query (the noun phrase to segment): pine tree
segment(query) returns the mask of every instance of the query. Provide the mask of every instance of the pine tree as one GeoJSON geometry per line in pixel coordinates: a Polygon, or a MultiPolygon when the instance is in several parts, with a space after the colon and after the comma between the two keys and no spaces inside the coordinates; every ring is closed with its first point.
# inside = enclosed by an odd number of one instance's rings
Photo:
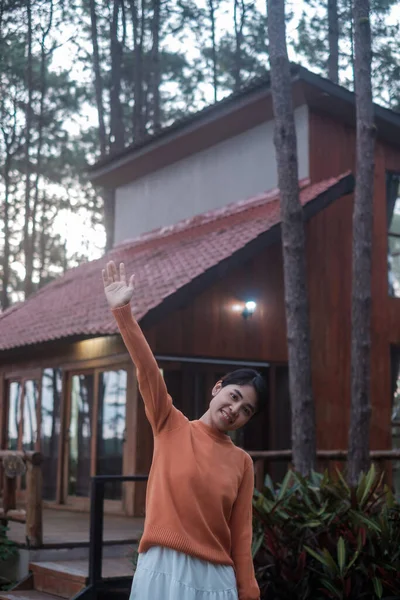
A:
{"type": "MultiPolygon", "coordinates": [[[[353,89],[354,85],[354,49],[353,0],[305,0],[302,14],[298,28],[298,34],[294,46],[299,61],[305,61],[310,67],[335,81],[337,74],[339,83],[353,89]],[[338,63],[338,74],[336,70],[335,63],[338,63]]],[[[373,81],[373,91],[375,100],[395,108],[398,103],[400,83],[398,76],[400,68],[400,23],[391,23],[389,19],[393,7],[397,5],[397,0],[374,0],[371,4],[371,23],[373,43],[372,77],[373,81]]]]}
{"type": "Polygon", "coordinates": [[[356,184],[353,217],[352,304],[352,379],[351,418],[349,435],[348,477],[351,485],[356,486],[361,471],[367,472],[370,464],[369,452],[370,418],[371,411],[370,400],[371,294],[371,267],[374,183],[374,157],[376,128],[374,122],[374,113],[372,97],[371,68],[372,59],[369,0],[354,0],[356,113],[357,117],[357,157],[356,184]]]}
{"type": "Polygon", "coordinates": [[[298,170],[296,133],[292,100],[290,66],[287,52],[285,22],[285,0],[268,0],[268,31],[269,39],[271,87],[275,124],[274,142],[275,143],[280,199],[286,318],[289,365],[289,384],[292,418],[292,445],[294,465],[295,469],[304,475],[308,475],[314,467],[316,457],[315,418],[311,378],[310,334],[305,251],[305,235],[302,209],[299,198],[298,170]]]}

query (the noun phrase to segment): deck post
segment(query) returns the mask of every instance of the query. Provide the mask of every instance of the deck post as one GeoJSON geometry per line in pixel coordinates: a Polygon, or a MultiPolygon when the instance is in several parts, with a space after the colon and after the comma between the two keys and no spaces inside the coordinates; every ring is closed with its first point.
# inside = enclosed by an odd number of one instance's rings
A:
{"type": "Polygon", "coordinates": [[[42,479],[42,473],[40,461],[32,460],[27,460],[26,483],[27,487],[26,500],[26,535],[28,544],[32,547],[40,547],[43,543],[42,501],[42,490],[43,486],[42,479]]]}
{"type": "Polygon", "coordinates": [[[16,477],[8,477],[5,471],[4,473],[3,484],[3,507],[4,515],[6,515],[8,511],[16,509],[16,485],[17,481],[16,477]]]}
{"type": "Polygon", "coordinates": [[[91,487],[91,503],[90,526],[89,557],[89,583],[92,587],[92,597],[96,598],[96,589],[102,578],[103,535],[104,513],[104,483],[100,477],[93,477],[91,487]]]}

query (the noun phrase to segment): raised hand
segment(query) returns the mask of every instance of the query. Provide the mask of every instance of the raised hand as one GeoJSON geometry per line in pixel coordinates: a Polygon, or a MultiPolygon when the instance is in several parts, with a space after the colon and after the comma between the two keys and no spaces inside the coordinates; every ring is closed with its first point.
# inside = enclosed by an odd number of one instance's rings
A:
{"type": "Polygon", "coordinates": [[[110,261],[102,271],[104,290],[110,308],[117,308],[125,305],[129,303],[133,297],[134,287],[133,283],[134,279],[134,275],[131,276],[127,284],[124,263],[120,263],[119,268],[119,272],[114,262],[110,261]]]}

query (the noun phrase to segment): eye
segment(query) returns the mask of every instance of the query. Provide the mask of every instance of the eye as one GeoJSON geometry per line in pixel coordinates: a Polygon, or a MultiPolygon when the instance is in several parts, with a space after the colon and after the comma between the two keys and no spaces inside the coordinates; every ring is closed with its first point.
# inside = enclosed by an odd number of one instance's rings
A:
{"type": "Polygon", "coordinates": [[[232,399],[235,400],[237,400],[237,394],[234,393],[234,392],[230,392],[232,393],[230,394],[232,399]]]}
{"type": "Polygon", "coordinates": [[[243,407],[244,413],[247,415],[245,416],[250,416],[251,414],[251,412],[249,408],[247,407],[243,407]]]}

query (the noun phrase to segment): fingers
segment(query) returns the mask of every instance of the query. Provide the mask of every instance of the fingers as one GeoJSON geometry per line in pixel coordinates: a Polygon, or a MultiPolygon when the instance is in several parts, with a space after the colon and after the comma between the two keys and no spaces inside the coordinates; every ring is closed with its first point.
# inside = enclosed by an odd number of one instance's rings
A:
{"type": "Polygon", "coordinates": [[[134,288],[134,283],[135,275],[132,275],[129,280],[129,288],[133,290],[134,288]]]}
{"type": "Polygon", "coordinates": [[[124,263],[120,263],[119,268],[119,273],[120,281],[126,284],[126,278],[125,267],[124,263]]]}
{"type": "Polygon", "coordinates": [[[118,273],[117,268],[114,261],[110,261],[108,264],[109,268],[109,275],[111,278],[113,282],[115,282],[119,281],[119,277],[118,273]]]}
{"type": "MultiPolygon", "coordinates": [[[[106,268],[102,270],[102,275],[104,287],[109,285],[114,282],[121,282],[126,284],[126,272],[124,263],[122,261],[119,265],[119,272],[116,266],[114,261],[109,261],[106,266],[106,268]]],[[[132,275],[129,280],[129,286],[132,290],[134,286],[134,275],[132,275]]]]}

